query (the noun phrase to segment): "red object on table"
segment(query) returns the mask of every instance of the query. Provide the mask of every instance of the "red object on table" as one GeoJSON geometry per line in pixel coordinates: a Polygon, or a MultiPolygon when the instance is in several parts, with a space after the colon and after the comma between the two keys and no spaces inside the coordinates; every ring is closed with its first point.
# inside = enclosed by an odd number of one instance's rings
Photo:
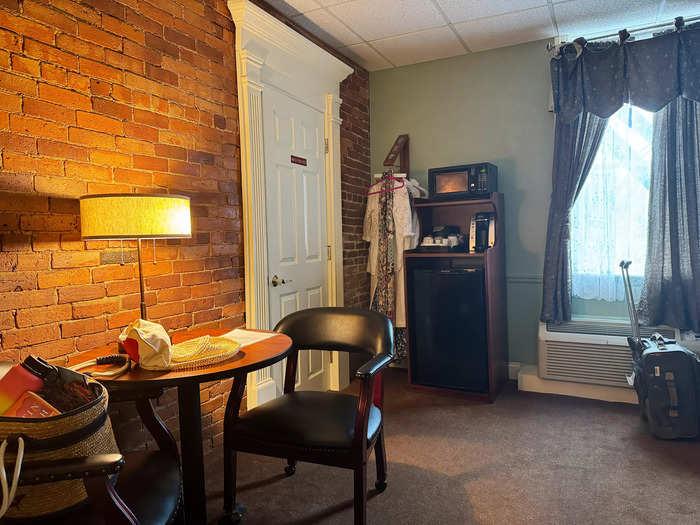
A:
{"type": "Polygon", "coordinates": [[[22,395],[25,391],[38,391],[43,387],[44,381],[20,364],[15,364],[0,380],[0,415],[4,415],[8,410],[22,395]]]}

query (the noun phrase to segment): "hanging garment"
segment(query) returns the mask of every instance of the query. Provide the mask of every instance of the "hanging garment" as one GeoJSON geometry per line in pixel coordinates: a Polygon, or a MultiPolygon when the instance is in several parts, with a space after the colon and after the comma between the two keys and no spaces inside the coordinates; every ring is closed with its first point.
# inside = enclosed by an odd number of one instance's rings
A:
{"type": "Polygon", "coordinates": [[[381,192],[368,196],[367,208],[364,223],[363,239],[370,243],[368,265],[367,270],[371,275],[370,307],[374,307],[376,302],[377,310],[392,318],[396,327],[406,327],[403,252],[411,247],[411,240],[414,236],[411,209],[407,188],[391,189],[395,183],[387,177],[382,183],[381,192]]]}

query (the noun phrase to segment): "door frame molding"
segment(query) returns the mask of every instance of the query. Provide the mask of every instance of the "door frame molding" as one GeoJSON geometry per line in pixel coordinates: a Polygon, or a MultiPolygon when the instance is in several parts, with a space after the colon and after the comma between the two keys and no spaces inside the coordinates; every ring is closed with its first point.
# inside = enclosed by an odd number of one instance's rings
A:
{"type": "MultiPolygon", "coordinates": [[[[239,115],[245,284],[246,328],[270,329],[269,310],[263,112],[263,94],[266,87],[273,87],[284,92],[292,98],[316,109],[324,115],[324,130],[328,145],[325,157],[327,241],[330,247],[330,259],[328,263],[328,302],[330,306],[343,305],[341,190],[340,185],[340,82],[354,71],[350,67],[253,3],[249,0],[227,0],[235,26],[235,46],[239,115]]],[[[276,385],[269,368],[248,375],[248,407],[256,406],[268,396],[262,392],[276,385]]],[[[336,351],[331,359],[331,387],[338,390],[347,384],[347,364],[336,351]]]]}

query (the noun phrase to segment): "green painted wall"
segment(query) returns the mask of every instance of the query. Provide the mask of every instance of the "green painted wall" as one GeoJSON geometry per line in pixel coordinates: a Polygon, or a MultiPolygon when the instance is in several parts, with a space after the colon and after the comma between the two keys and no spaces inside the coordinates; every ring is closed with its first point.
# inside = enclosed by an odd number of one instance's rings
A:
{"type": "Polygon", "coordinates": [[[553,114],[547,111],[549,83],[548,57],[544,40],[510,47],[372,73],[370,79],[371,162],[374,174],[382,171],[382,163],[397,135],[407,132],[410,136],[411,177],[418,179],[426,189],[428,168],[484,161],[492,162],[499,167],[499,190],[504,193],[506,206],[506,239],[509,349],[511,361],[537,363],[537,325],[541,301],[541,280],[550,194],[553,141],[553,114]]]}

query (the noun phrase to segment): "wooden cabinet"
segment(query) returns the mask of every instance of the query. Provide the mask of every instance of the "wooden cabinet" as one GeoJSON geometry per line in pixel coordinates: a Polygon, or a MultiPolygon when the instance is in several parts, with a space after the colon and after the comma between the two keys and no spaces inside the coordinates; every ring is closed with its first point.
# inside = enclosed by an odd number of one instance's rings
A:
{"type": "Polygon", "coordinates": [[[507,379],[507,330],[505,264],[505,240],[503,194],[493,192],[488,199],[432,202],[418,199],[415,204],[421,225],[422,236],[432,231],[433,225],[457,225],[468,238],[471,219],[477,213],[487,212],[494,214],[495,228],[495,244],[483,253],[437,253],[405,252],[407,321],[409,350],[409,376],[412,385],[457,390],[493,401],[507,379]]]}

